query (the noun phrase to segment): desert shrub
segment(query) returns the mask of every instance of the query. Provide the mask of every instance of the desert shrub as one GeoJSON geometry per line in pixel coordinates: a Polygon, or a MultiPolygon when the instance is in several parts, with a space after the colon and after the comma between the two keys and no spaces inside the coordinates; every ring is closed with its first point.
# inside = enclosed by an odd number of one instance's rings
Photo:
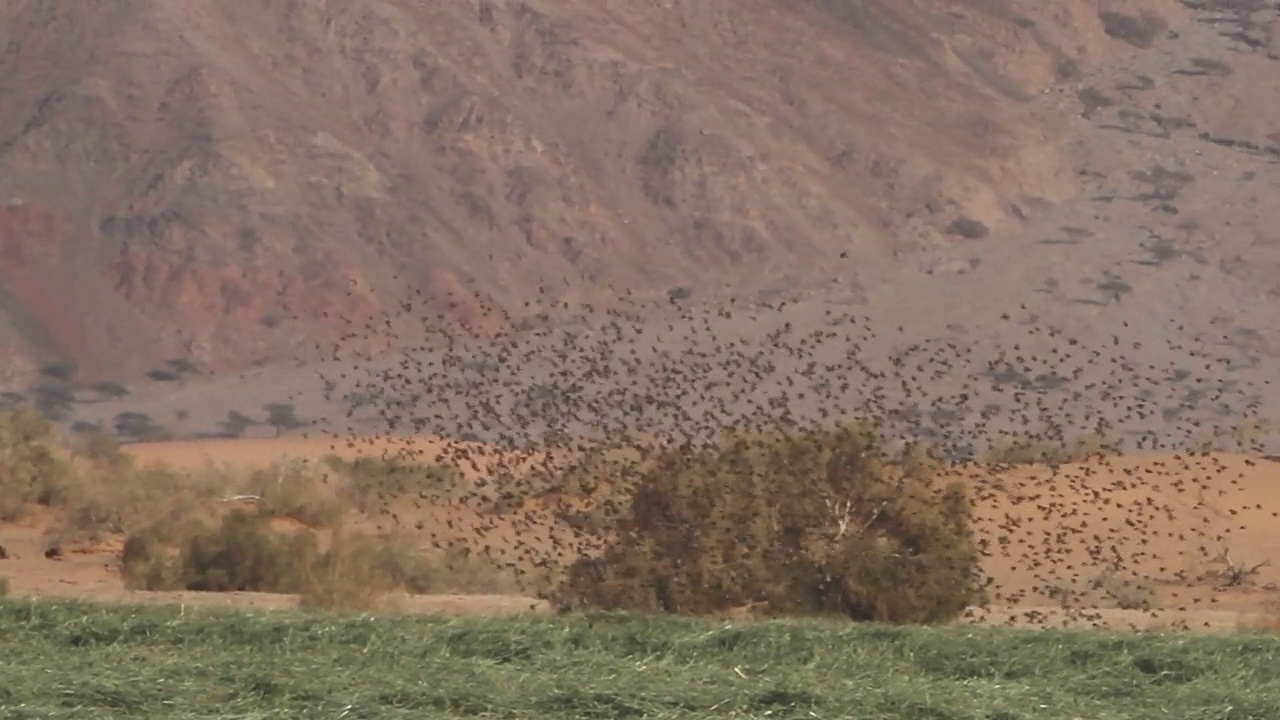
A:
{"type": "Polygon", "coordinates": [[[263,516],[236,509],[224,517],[220,525],[212,531],[193,534],[182,548],[176,575],[183,588],[196,591],[217,592],[239,591],[296,592],[302,587],[310,567],[315,563],[319,552],[315,535],[307,532],[288,534],[272,531],[263,516]]]}
{"type": "Polygon", "coordinates": [[[234,410],[228,412],[227,418],[220,423],[222,430],[227,434],[233,437],[240,437],[248,427],[256,424],[256,421],[244,414],[234,410]]]}
{"type": "Polygon", "coordinates": [[[120,554],[120,569],[126,588],[137,590],[165,590],[174,588],[177,584],[166,575],[168,567],[167,549],[156,532],[148,529],[129,535],[126,539],[120,554]]]}
{"type": "Polygon", "coordinates": [[[988,451],[984,459],[985,463],[995,465],[1019,465],[1038,464],[1059,465],[1067,462],[1067,450],[1060,444],[1048,441],[1029,439],[1018,439],[992,446],[988,451]]]}
{"type": "Polygon", "coordinates": [[[986,464],[999,465],[1023,465],[1034,464],[1057,465],[1081,462],[1100,455],[1114,455],[1117,451],[1117,445],[1115,441],[1098,434],[1090,434],[1077,439],[1073,442],[1061,442],[1030,437],[1016,439],[992,446],[983,459],[986,464]]]}
{"type": "Polygon", "coordinates": [[[461,473],[454,467],[441,464],[418,463],[398,458],[364,457],[348,460],[330,454],[325,461],[328,467],[345,482],[346,492],[353,507],[360,512],[373,513],[394,498],[409,497],[438,502],[456,499],[464,487],[461,473]]]}
{"type": "Polygon", "coordinates": [[[448,593],[515,594],[537,591],[550,591],[551,587],[544,585],[545,573],[539,569],[524,569],[518,576],[509,565],[486,553],[474,551],[469,545],[457,544],[431,557],[433,571],[430,576],[431,583],[420,592],[448,593]]]}
{"type": "Polygon", "coordinates": [[[151,370],[146,373],[147,377],[157,382],[175,382],[181,379],[178,373],[165,369],[159,368],[151,370]]]}
{"type": "Polygon", "coordinates": [[[28,403],[26,395],[20,392],[8,391],[0,393],[0,409],[7,411],[12,411],[22,407],[28,403]]]}
{"type": "Polygon", "coordinates": [[[0,417],[0,520],[9,521],[20,519],[34,506],[52,506],[63,500],[74,481],[75,472],[67,453],[60,447],[52,423],[30,408],[23,408],[0,417]]]}
{"type": "Polygon", "coordinates": [[[183,474],[162,465],[137,467],[126,454],[120,453],[88,464],[79,471],[77,480],[68,488],[59,504],[61,512],[53,531],[59,541],[98,540],[107,535],[126,534],[147,526],[158,516],[186,522],[208,516],[226,480],[218,475],[183,474]]]}
{"type": "Polygon", "coordinates": [[[66,383],[70,383],[73,379],[78,371],[78,367],[74,362],[68,361],[54,361],[43,365],[38,368],[38,373],[42,376],[66,383]]]}
{"type": "Polygon", "coordinates": [[[386,594],[402,586],[405,574],[417,577],[408,557],[401,554],[381,539],[357,533],[337,533],[325,552],[311,559],[294,591],[300,595],[301,604],[314,607],[353,609],[368,609],[376,606],[386,594]]]}
{"type": "Polygon", "coordinates": [[[1157,36],[1168,27],[1167,21],[1158,15],[1145,12],[1137,16],[1128,15],[1120,12],[1104,11],[1097,14],[1103,24],[1104,32],[1109,36],[1126,42],[1136,47],[1143,48],[1151,47],[1157,36]]]}
{"type": "Polygon", "coordinates": [[[160,441],[171,439],[170,433],[164,428],[158,424],[147,414],[134,411],[128,411],[117,414],[113,419],[113,426],[118,435],[134,441],[160,441]]]}
{"type": "Polygon", "coordinates": [[[415,594],[444,593],[511,593],[523,591],[512,575],[488,557],[465,550],[426,555],[392,539],[353,532],[340,531],[334,534],[326,551],[316,558],[298,589],[301,605],[345,609],[368,609],[378,606],[387,594],[397,590],[415,594]]]}
{"type": "Polygon", "coordinates": [[[194,361],[188,358],[174,358],[166,361],[166,364],[171,370],[181,375],[190,374],[199,374],[199,367],[194,361]]]}
{"type": "Polygon", "coordinates": [[[92,386],[92,389],[101,395],[108,398],[120,398],[129,394],[128,389],[116,382],[107,381],[97,383],[92,386]]]}
{"type": "Polygon", "coordinates": [[[217,526],[192,529],[161,522],[128,536],[120,558],[127,587],[143,590],[186,590],[212,592],[248,591],[298,594],[302,605],[344,609],[367,609],[377,606],[388,593],[397,590],[418,593],[445,591],[477,591],[476,587],[461,586],[453,570],[443,563],[409,549],[404,545],[387,538],[339,529],[326,539],[310,529],[288,532],[272,529],[268,515],[239,509],[226,514],[217,526]]]}
{"type": "Polygon", "coordinates": [[[104,463],[108,465],[121,467],[131,465],[129,457],[122,452],[118,440],[115,435],[102,431],[98,426],[91,426],[78,434],[74,449],[81,455],[91,461],[104,463]]]}
{"type": "Polygon", "coordinates": [[[303,461],[289,461],[275,464],[269,467],[253,471],[240,489],[242,493],[258,496],[258,506],[261,513],[269,516],[292,519],[308,527],[317,528],[332,527],[340,523],[344,515],[344,508],[338,493],[319,468],[303,461]]]}
{"type": "Polygon", "coordinates": [[[294,405],[290,403],[269,403],[263,406],[268,415],[266,422],[275,428],[279,436],[283,431],[293,429],[303,426],[302,421],[297,418],[294,405]]]}
{"type": "Polygon", "coordinates": [[[69,429],[73,435],[80,436],[84,436],[101,430],[99,424],[81,420],[77,420],[71,424],[69,429]]]}
{"type": "Polygon", "coordinates": [[[0,576],[0,598],[4,598],[9,596],[11,588],[10,587],[10,581],[8,577],[0,576]]]}
{"type": "Polygon", "coordinates": [[[1105,600],[1120,609],[1149,611],[1159,608],[1160,598],[1154,583],[1151,579],[1120,574],[1113,571],[1107,571],[1092,580],[1090,584],[1092,590],[1101,592],[1105,600]]]}
{"type": "Polygon", "coordinates": [[[590,499],[590,508],[562,507],[556,514],[559,519],[585,531],[604,532],[610,525],[608,521],[618,507],[629,503],[629,491],[643,475],[643,469],[649,466],[649,447],[639,439],[629,439],[591,445],[555,462],[540,464],[524,472],[511,472],[508,467],[491,478],[491,484],[501,489],[488,509],[498,515],[520,510],[530,501],[543,502],[554,507],[556,498],[590,499]]]}
{"type": "Polygon", "coordinates": [[[1071,447],[1070,462],[1083,462],[1095,457],[1119,455],[1120,451],[1121,440],[1099,433],[1091,433],[1075,440],[1071,447]]]}
{"type": "Polygon", "coordinates": [[[588,607],[707,615],[754,603],[766,605],[772,614],[838,614],[857,619],[898,622],[939,621],[954,617],[978,596],[975,580],[979,556],[971,534],[968,497],[958,482],[939,486],[931,473],[912,471],[886,461],[876,431],[856,425],[834,429],[757,435],[727,434],[718,447],[663,449],[644,468],[626,512],[602,555],[575,561],[552,598],[561,609],[588,607]]]}
{"type": "Polygon", "coordinates": [[[45,383],[32,388],[30,390],[35,407],[47,418],[57,421],[61,421],[67,417],[75,400],[75,395],[71,388],[63,384],[51,383],[45,383]]]}
{"type": "Polygon", "coordinates": [[[80,436],[74,446],[62,445],[51,423],[32,410],[21,410],[0,417],[0,521],[18,520],[38,506],[57,510],[51,533],[57,541],[96,539],[105,533],[123,533],[144,526],[156,516],[178,513],[184,505],[200,503],[212,494],[211,485],[161,467],[135,468],[130,458],[119,450],[112,436],[96,433],[80,436]],[[173,491],[180,483],[183,487],[181,494],[173,491]]]}

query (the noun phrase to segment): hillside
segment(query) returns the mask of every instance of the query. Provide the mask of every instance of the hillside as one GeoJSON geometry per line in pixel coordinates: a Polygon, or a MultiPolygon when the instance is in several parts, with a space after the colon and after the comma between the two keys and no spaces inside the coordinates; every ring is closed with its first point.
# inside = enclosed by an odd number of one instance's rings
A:
{"type": "MultiPolygon", "coordinates": [[[[716,0],[643,3],[371,0],[358,4],[276,0],[235,7],[196,1],[79,3],[19,0],[0,8],[0,346],[9,385],[23,385],[39,363],[73,363],[81,381],[132,380],[168,359],[183,358],[210,370],[233,370],[321,354],[314,345],[337,340],[360,318],[392,316],[397,332],[365,337],[368,350],[420,341],[418,322],[400,317],[401,303],[419,296],[413,315],[440,315],[491,330],[507,321],[483,315],[482,300],[516,312],[526,301],[583,303],[613,299],[625,288],[662,299],[671,290],[697,297],[833,286],[852,292],[902,266],[904,254],[1020,232],[1035,217],[1087,192],[1090,178],[1070,156],[1080,80],[1137,56],[1160,57],[1194,13],[1183,5],[1155,0],[1039,2],[1020,0],[949,2],[716,0]]],[[[1191,97],[1170,115],[1231,117],[1252,145],[1265,148],[1266,94],[1230,107],[1217,96],[1191,97]]],[[[1223,85],[1262,76],[1253,64],[1226,78],[1217,64],[1202,69],[1223,85]]],[[[1227,12],[1245,39],[1264,37],[1248,13],[1227,12]]],[[[1114,158],[1111,146],[1092,144],[1095,158],[1114,158]]],[[[1170,121],[1172,132],[1201,132],[1170,121]]]]}

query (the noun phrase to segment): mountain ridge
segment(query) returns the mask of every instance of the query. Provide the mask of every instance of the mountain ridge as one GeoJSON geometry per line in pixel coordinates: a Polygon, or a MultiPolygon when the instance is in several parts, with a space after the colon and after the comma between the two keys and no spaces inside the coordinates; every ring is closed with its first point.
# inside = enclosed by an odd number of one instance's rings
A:
{"type": "Polygon", "coordinates": [[[29,378],[41,362],[71,362],[83,381],[134,377],[167,358],[186,357],[212,370],[232,370],[317,354],[310,349],[341,337],[354,317],[380,318],[418,292],[438,314],[480,323],[487,303],[516,312],[530,299],[574,305],[614,300],[624,287],[658,298],[676,286],[706,297],[729,285],[737,293],[857,282],[859,274],[892,262],[895,254],[1016,227],[1024,216],[1077,194],[1078,184],[1052,141],[1054,126],[1023,111],[1026,100],[1083,66],[1129,51],[1186,19],[1181,5],[1138,3],[927,2],[684,3],[482,2],[438,6],[401,0],[360,4],[281,0],[235,9],[186,0],[166,4],[120,0],[87,6],[28,0],[0,10],[0,199],[0,275],[5,285],[0,336],[12,378],[29,378]],[[1125,41],[1106,18],[1119,17],[1152,37],[1125,41]],[[867,268],[831,268],[842,251],[867,268]]]}

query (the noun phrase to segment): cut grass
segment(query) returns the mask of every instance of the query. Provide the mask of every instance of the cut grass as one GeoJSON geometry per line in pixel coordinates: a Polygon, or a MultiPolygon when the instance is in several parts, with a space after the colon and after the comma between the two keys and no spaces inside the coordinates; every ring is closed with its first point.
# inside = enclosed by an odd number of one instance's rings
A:
{"type": "Polygon", "coordinates": [[[0,600],[0,666],[5,667],[0,703],[6,717],[333,718],[455,717],[552,718],[725,718],[744,717],[978,720],[1152,720],[1272,720],[1280,716],[1280,639],[1258,634],[1203,636],[958,628],[912,628],[815,621],[777,621],[735,625],[720,621],[610,615],[452,620],[391,616],[339,616],[315,612],[240,613],[210,608],[138,607],[0,600]]]}

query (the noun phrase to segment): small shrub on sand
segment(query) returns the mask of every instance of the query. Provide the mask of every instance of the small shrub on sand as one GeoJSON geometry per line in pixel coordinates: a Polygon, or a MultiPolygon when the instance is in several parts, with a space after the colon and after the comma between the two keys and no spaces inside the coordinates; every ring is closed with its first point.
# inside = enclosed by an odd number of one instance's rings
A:
{"type": "Polygon", "coordinates": [[[37,506],[52,506],[61,503],[75,480],[75,469],[70,461],[70,456],[58,443],[52,424],[38,413],[28,408],[24,408],[0,417],[0,521],[13,521],[21,519],[37,506]]]}
{"type": "Polygon", "coordinates": [[[122,466],[129,464],[129,459],[121,450],[118,440],[115,435],[93,428],[79,435],[76,439],[73,449],[86,459],[110,466],[122,466]]]}
{"type": "Polygon", "coordinates": [[[1091,458],[1116,454],[1118,450],[1117,442],[1099,434],[1089,434],[1069,443],[1035,438],[1022,438],[995,445],[990,448],[983,459],[986,465],[1024,465],[1033,464],[1056,465],[1084,462],[1091,458]]]}
{"type": "Polygon", "coordinates": [[[170,549],[167,534],[157,525],[131,534],[126,538],[120,557],[120,565],[126,588],[136,590],[168,590],[180,588],[180,584],[173,574],[175,568],[171,561],[173,553],[170,549]]]}
{"type": "Polygon", "coordinates": [[[121,467],[104,467],[94,466],[82,471],[82,479],[67,490],[54,532],[60,541],[99,540],[109,534],[123,534],[145,525],[158,515],[181,514],[202,498],[212,503],[213,491],[165,467],[136,468],[129,465],[121,467]]]}
{"type": "Polygon", "coordinates": [[[401,573],[412,570],[401,563],[405,560],[385,541],[370,536],[352,533],[338,533],[333,539],[327,551],[315,557],[303,568],[304,575],[294,590],[300,595],[300,601],[304,606],[349,609],[367,609],[376,607],[387,594],[403,585],[401,573]]]}
{"type": "Polygon", "coordinates": [[[349,460],[330,455],[325,462],[333,472],[345,481],[346,492],[355,510],[365,513],[375,513],[391,499],[408,497],[435,502],[448,502],[458,498],[464,486],[462,475],[456,468],[446,465],[418,463],[395,458],[361,457],[349,460]]]}
{"type": "Polygon", "coordinates": [[[399,539],[346,530],[347,518],[359,522],[358,511],[373,515],[398,498],[452,498],[462,491],[461,476],[454,468],[375,459],[282,463],[244,476],[225,471],[182,473],[163,466],[138,467],[109,434],[86,432],[64,445],[50,422],[34,411],[23,409],[0,416],[0,521],[19,520],[37,510],[47,510],[52,541],[102,540],[106,535],[125,535],[121,566],[127,587],[151,590],[254,591],[298,593],[305,604],[338,607],[369,607],[389,591],[428,592],[507,592],[518,589],[513,572],[482,554],[448,552],[426,556],[399,539]],[[220,502],[230,495],[247,495],[258,500],[248,511],[220,502]],[[303,527],[281,528],[275,519],[289,518],[303,527]]]}
{"type": "Polygon", "coordinates": [[[216,529],[191,535],[181,550],[177,575],[183,589],[208,592],[253,591],[289,593],[299,591],[319,554],[318,544],[314,535],[307,532],[288,534],[273,531],[262,516],[236,510],[226,516],[216,529]]]}
{"type": "Polygon", "coordinates": [[[344,505],[332,478],[328,477],[320,466],[302,461],[289,461],[275,464],[267,468],[253,471],[240,489],[241,493],[258,497],[259,512],[267,516],[292,519],[310,528],[329,528],[340,524],[345,513],[344,505]]]}
{"type": "Polygon", "coordinates": [[[1160,605],[1159,594],[1153,581],[1148,579],[1115,572],[1110,570],[1101,574],[1090,583],[1091,589],[1102,593],[1104,601],[1124,610],[1139,610],[1146,611],[1158,609],[1160,605]]]}
{"type": "Polygon", "coordinates": [[[60,443],[52,424],[31,410],[20,410],[0,417],[0,521],[15,521],[42,507],[56,511],[57,518],[51,532],[57,541],[95,540],[108,533],[123,533],[146,525],[157,516],[173,515],[213,497],[211,486],[200,478],[187,478],[162,467],[137,468],[108,436],[90,435],[71,447],[60,443]],[[180,484],[183,491],[174,492],[180,484]]]}
{"type": "Polygon", "coordinates": [[[271,531],[266,518],[237,509],[225,516],[217,527],[188,532],[176,553],[166,541],[170,527],[157,526],[129,536],[121,555],[123,572],[130,587],[148,590],[169,590],[180,589],[215,592],[241,591],[294,592],[304,575],[300,570],[318,554],[313,537],[303,534],[289,536],[271,531]]]}
{"type": "Polygon", "coordinates": [[[851,426],[828,431],[726,436],[717,449],[660,449],[632,494],[629,509],[602,555],[574,562],[552,600],[562,609],[589,607],[711,615],[746,605],[762,604],[773,614],[836,614],[858,619],[899,622],[943,621],[954,617],[979,596],[975,581],[979,556],[971,534],[969,500],[960,484],[937,485],[930,474],[905,471],[886,462],[877,433],[865,427],[851,426]]]}
{"type": "Polygon", "coordinates": [[[513,587],[498,582],[502,575],[494,565],[482,571],[481,563],[459,558],[433,558],[413,550],[392,538],[375,536],[340,528],[324,535],[306,528],[293,532],[273,529],[269,515],[238,509],[226,514],[217,526],[188,530],[185,534],[171,523],[160,522],[127,538],[120,560],[128,588],[144,590],[185,590],[211,592],[263,592],[297,594],[305,606],[358,610],[378,607],[388,594],[397,590],[411,593],[509,591],[513,587]]]}

